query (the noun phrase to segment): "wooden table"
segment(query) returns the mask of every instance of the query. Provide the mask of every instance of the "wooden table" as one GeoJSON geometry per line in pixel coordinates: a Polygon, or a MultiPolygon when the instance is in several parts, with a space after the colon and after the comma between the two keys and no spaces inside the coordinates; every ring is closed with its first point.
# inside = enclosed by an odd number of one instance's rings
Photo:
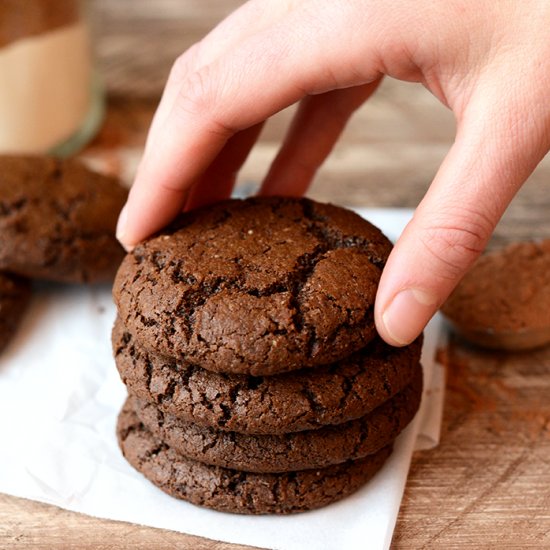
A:
{"type": "MultiPolygon", "coordinates": [[[[447,367],[447,387],[441,443],[437,449],[415,454],[392,544],[395,549],[444,548],[550,548],[550,348],[522,354],[487,353],[452,339],[439,356],[447,367]]],[[[204,0],[94,0],[91,5],[96,18],[98,63],[108,90],[108,110],[104,128],[83,155],[99,167],[131,179],[141,151],[147,129],[172,60],[239,2],[204,0]]],[[[359,111],[311,189],[310,197],[358,206],[416,206],[453,139],[453,118],[424,90],[416,85],[387,82],[372,100],[359,111]]],[[[140,549],[185,548],[196,550],[224,550],[245,548],[157,529],[95,519],[31,501],[0,495],[0,548],[97,549],[131,548],[140,549]]],[[[511,240],[550,236],[550,161],[546,159],[526,184],[499,225],[490,246],[498,246],[511,240]]],[[[292,113],[291,109],[272,119],[238,180],[242,193],[250,192],[263,175],[292,113]]]]}

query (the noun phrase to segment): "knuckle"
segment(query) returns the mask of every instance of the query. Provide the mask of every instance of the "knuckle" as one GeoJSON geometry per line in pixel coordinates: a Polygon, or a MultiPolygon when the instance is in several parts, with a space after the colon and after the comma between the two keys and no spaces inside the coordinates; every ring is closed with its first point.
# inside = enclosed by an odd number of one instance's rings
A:
{"type": "Polygon", "coordinates": [[[188,74],[181,86],[176,103],[176,108],[182,116],[196,119],[200,119],[203,124],[207,124],[211,133],[227,137],[235,133],[235,130],[228,124],[224,122],[224,118],[221,114],[223,100],[221,87],[219,84],[219,78],[212,70],[211,66],[206,65],[188,74]]]}
{"type": "Polygon", "coordinates": [[[209,112],[210,107],[214,102],[214,95],[210,72],[208,66],[202,68],[189,73],[182,84],[180,91],[178,103],[187,111],[194,114],[203,115],[209,112]]]}
{"type": "Polygon", "coordinates": [[[174,80],[178,81],[182,79],[186,73],[189,65],[187,56],[187,52],[177,57],[170,70],[169,80],[174,80]]]}
{"type": "Polygon", "coordinates": [[[483,214],[473,218],[470,212],[467,218],[455,220],[451,223],[437,223],[423,228],[420,234],[421,243],[432,257],[438,267],[441,277],[454,280],[463,274],[483,251],[492,230],[492,224],[483,214]]]}
{"type": "Polygon", "coordinates": [[[184,80],[190,69],[196,66],[198,58],[198,53],[200,44],[196,43],[178,57],[176,59],[171,68],[169,79],[179,81],[184,80]]]}

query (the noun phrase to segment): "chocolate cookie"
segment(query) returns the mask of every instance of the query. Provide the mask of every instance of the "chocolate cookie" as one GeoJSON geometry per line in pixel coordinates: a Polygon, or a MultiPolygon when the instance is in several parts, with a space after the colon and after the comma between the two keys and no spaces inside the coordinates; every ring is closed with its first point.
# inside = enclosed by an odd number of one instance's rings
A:
{"type": "Polygon", "coordinates": [[[115,239],[115,229],[118,215],[126,199],[127,193],[114,179],[92,172],[75,160],[60,160],[46,157],[0,156],[0,269],[31,277],[66,282],[98,282],[112,279],[124,255],[124,251],[115,239]]]}
{"type": "Polygon", "coordinates": [[[262,474],[245,472],[212,466],[181,456],[146,430],[133,411],[127,408],[120,413],[117,429],[119,444],[124,455],[130,464],[164,492],[192,503],[222,511],[245,514],[286,514],[318,508],[343,498],[361,487],[380,469],[392,450],[390,445],[374,454],[359,460],[336,465],[325,468],[275,474],[262,474]]]}
{"type": "Polygon", "coordinates": [[[115,282],[114,295],[120,316],[127,328],[144,347],[162,355],[179,358],[212,371],[258,375],[269,375],[336,361],[363,347],[374,338],[373,304],[382,268],[391,248],[390,242],[378,229],[351,211],[303,199],[265,197],[223,202],[185,214],[168,230],[138,246],[123,261],[115,282]]]}
{"type": "Polygon", "coordinates": [[[253,377],[245,375],[230,375],[210,372],[183,361],[178,362],[145,352],[137,344],[118,318],[113,329],[113,348],[118,370],[130,393],[142,399],[153,403],[163,412],[185,420],[227,431],[263,434],[284,433],[312,429],[329,424],[339,424],[365,415],[403,389],[411,380],[417,368],[421,351],[421,338],[405,348],[395,348],[387,345],[378,337],[364,349],[335,364],[265,377],[253,377]]]}
{"type": "Polygon", "coordinates": [[[413,418],[420,404],[422,392],[422,370],[420,364],[413,380],[404,390],[364,417],[340,425],[324,427],[319,429],[279,435],[248,435],[202,427],[192,422],[186,422],[169,415],[165,415],[153,404],[130,397],[125,406],[133,410],[144,425],[156,438],[166,443],[175,451],[183,456],[209,464],[239,470],[262,473],[293,471],[316,468],[321,468],[370,455],[392,442],[413,418]]]}
{"type": "Polygon", "coordinates": [[[466,275],[442,308],[442,311],[459,333],[472,342],[486,347],[513,350],[533,348],[550,343],[550,239],[539,242],[526,242],[513,244],[501,250],[482,256],[466,275]]]}
{"type": "Polygon", "coordinates": [[[14,334],[25,311],[31,295],[31,290],[29,281],[23,278],[0,272],[0,352],[6,347],[14,334]]]}

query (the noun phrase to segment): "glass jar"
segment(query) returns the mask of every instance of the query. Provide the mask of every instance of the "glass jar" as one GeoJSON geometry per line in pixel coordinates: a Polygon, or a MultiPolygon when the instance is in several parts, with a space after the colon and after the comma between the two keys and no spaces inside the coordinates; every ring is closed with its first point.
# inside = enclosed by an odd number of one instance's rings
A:
{"type": "Polygon", "coordinates": [[[90,29],[84,4],[77,0],[0,0],[0,153],[51,153],[63,156],[71,154],[80,148],[95,134],[103,118],[104,106],[102,89],[93,70],[90,34],[90,29]]]}

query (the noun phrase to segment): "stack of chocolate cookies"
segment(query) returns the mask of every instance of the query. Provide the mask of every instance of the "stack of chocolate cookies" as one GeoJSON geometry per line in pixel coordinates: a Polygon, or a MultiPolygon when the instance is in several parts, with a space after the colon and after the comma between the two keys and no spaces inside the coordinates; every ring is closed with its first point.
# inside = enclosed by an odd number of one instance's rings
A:
{"type": "Polygon", "coordinates": [[[219,510],[241,513],[292,513],[324,506],[355,491],[378,471],[390,453],[394,439],[413,418],[419,406],[422,390],[422,372],[419,362],[421,341],[400,349],[385,345],[374,331],[373,304],[381,272],[392,245],[379,230],[349,210],[304,199],[258,198],[228,201],[181,216],[169,229],[140,245],[125,257],[115,280],[114,294],[118,315],[113,332],[113,347],[118,370],[130,393],[118,420],[117,434],[123,454],[131,464],[157,486],[173,496],[219,510]]]}

